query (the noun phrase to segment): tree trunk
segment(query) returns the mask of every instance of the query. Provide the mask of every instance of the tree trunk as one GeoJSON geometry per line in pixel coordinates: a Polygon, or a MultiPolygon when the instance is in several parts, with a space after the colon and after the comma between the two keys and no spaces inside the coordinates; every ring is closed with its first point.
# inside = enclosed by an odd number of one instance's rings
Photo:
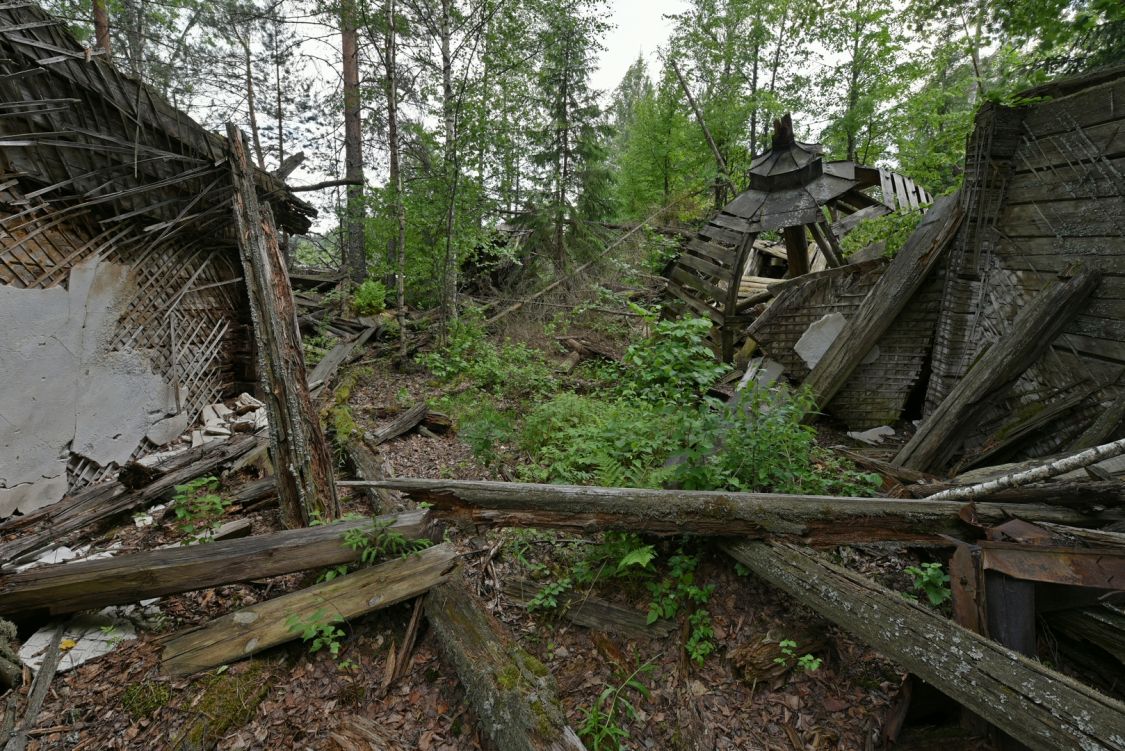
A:
{"type": "MultiPolygon", "coordinates": [[[[963,536],[971,531],[959,518],[965,506],[957,502],[705,491],[658,490],[580,486],[399,478],[375,482],[340,482],[340,486],[379,487],[401,490],[412,500],[429,502],[439,515],[484,525],[563,528],[585,533],[612,529],[661,534],[693,533],[720,536],[788,536],[822,546],[883,541],[939,542],[942,535],[963,536]]],[[[975,522],[980,525],[999,524],[1014,516],[1030,521],[1044,521],[1077,526],[1094,526],[1125,517],[1125,509],[1111,509],[1092,515],[1076,509],[1028,504],[1010,505],[985,503],[974,505],[975,522]]]]}
{"type": "Polygon", "coordinates": [[[105,0],[93,0],[92,5],[96,45],[97,48],[104,50],[107,56],[112,56],[109,21],[109,17],[105,0]]]}
{"type": "Polygon", "coordinates": [[[259,169],[265,170],[265,163],[257,119],[250,41],[250,32],[248,28],[246,38],[238,36],[243,47],[244,59],[244,71],[249,123],[257,161],[259,169]]]}
{"type": "Polygon", "coordinates": [[[845,629],[1024,744],[1038,751],[1054,751],[1059,748],[1125,750],[1125,705],[1017,653],[949,621],[944,615],[908,600],[861,575],[829,563],[810,550],[783,543],[747,542],[725,546],[728,553],[758,576],[845,629]]]}
{"type": "Polygon", "coordinates": [[[399,333],[399,357],[406,358],[407,340],[405,310],[405,207],[402,194],[403,186],[400,163],[400,147],[398,129],[397,41],[395,0],[386,0],[386,31],[384,57],[386,77],[385,81],[387,108],[389,163],[389,183],[392,190],[396,232],[394,239],[394,283],[399,333]]]}
{"type": "Polygon", "coordinates": [[[361,284],[367,278],[365,233],[364,222],[365,211],[364,207],[361,103],[359,83],[358,28],[357,10],[354,0],[343,0],[340,8],[344,117],[345,177],[349,182],[346,201],[343,261],[349,277],[354,284],[361,284]]]}
{"type": "Polygon", "coordinates": [[[442,330],[443,336],[448,322],[457,318],[457,292],[459,263],[453,237],[456,220],[456,207],[460,176],[460,160],[457,141],[457,125],[452,77],[451,36],[451,20],[452,0],[441,0],[441,14],[439,24],[442,66],[442,107],[445,132],[445,150],[444,159],[446,179],[448,183],[448,193],[445,217],[445,243],[442,282],[442,330]]]}

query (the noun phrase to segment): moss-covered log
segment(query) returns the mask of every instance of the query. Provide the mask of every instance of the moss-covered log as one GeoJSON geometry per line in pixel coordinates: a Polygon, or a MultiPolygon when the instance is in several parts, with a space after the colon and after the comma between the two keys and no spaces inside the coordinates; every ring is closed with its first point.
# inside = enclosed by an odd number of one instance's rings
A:
{"type": "Polygon", "coordinates": [[[507,751],[584,751],[584,745],[568,725],[556,695],[557,689],[554,679],[542,663],[520,647],[493,616],[488,614],[460,582],[450,582],[434,588],[427,596],[425,612],[444,655],[455,667],[469,701],[485,731],[497,748],[507,751]]]}
{"type": "MultiPolygon", "coordinates": [[[[560,528],[589,532],[612,529],[663,534],[693,533],[722,536],[761,537],[767,535],[788,535],[818,546],[880,541],[939,542],[941,534],[962,536],[971,532],[958,516],[966,507],[958,502],[699,491],[657,490],[579,486],[397,478],[373,482],[345,482],[341,485],[390,488],[405,492],[412,500],[429,503],[438,515],[485,525],[560,528]]],[[[1092,526],[1125,517],[1125,509],[1111,509],[1097,513],[1076,509],[1030,504],[1011,505],[982,503],[972,507],[976,523],[993,525],[1013,517],[1078,526],[1092,526]]]]}
{"type": "Polygon", "coordinates": [[[827,562],[813,551],[783,542],[770,543],[750,541],[726,545],[725,550],[753,573],[845,629],[1029,747],[1041,751],[1064,749],[1100,749],[1125,750],[1125,705],[952,622],[935,611],[911,601],[861,575],[827,562]]]}

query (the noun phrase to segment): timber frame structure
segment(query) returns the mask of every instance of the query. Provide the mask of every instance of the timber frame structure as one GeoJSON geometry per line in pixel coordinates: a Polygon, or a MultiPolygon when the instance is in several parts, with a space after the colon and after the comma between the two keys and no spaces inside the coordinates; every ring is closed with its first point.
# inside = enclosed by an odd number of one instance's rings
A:
{"type": "Polygon", "coordinates": [[[771,149],[755,157],[749,170],[750,188],[728,203],[686,245],[665,270],[669,290],[694,313],[713,320],[723,361],[732,361],[737,336],[754,318],[749,309],[771,296],[765,289],[784,275],[795,277],[843,264],[843,256],[838,239],[864,220],[896,211],[918,211],[931,202],[932,196],[910,179],[884,168],[867,167],[850,161],[824,161],[821,145],[796,142],[789,114],[776,121],[771,149]],[[762,241],[761,234],[774,231],[784,237],[784,245],[762,241]],[[879,189],[875,197],[867,191],[879,189]],[[815,242],[810,250],[809,237],[815,242]]]}
{"type": "MultiPolygon", "coordinates": [[[[75,295],[76,274],[89,272],[98,282],[99,269],[115,269],[115,297],[107,303],[106,321],[95,357],[121,362],[166,382],[176,404],[166,412],[192,422],[206,405],[239,390],[252,390],[257,377],[253,329],[231,206],[234,189],[226,139],[209,132],[110,63],[100,50],[85,49],[66,30],[65,23],[30,3],[17,2],[0,5],[0,292],[17,307],[37,294],[75,295]]],[[[71,444],[60,491],[72,492],[112,476],[123,462],[151,452],[157,445],[146,436],[112,460],[87,456],[76,439],[71,444]]],[[[305,233],[316,211],[288,191],[282,179],[254,168],[253,181],[284,233],[305,233]]],[[[0,350],[28,349],[17,326],[0,333],[0,350]]],[[[47,403],[59,396],[55,393],[27,394],[31,402],[47,403]]],[[[67,320],[60,326],[81,329],[84,323],[67,320]]],[[[0,446],[15,445],[15,440],[0,434],[0,446]]],[[[0,470],[0,496],[6,478],[0,470]]],[[[30,368],[50,366],[41,360],[30,368]]]]}

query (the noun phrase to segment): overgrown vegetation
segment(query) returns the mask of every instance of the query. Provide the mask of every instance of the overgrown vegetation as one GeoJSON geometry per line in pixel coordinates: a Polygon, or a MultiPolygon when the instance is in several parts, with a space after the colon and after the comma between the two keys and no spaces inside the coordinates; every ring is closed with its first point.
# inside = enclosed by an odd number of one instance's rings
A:
{"type": "Polygon", "coordinates": [[[619,751],[623,748],[622,742],[630,736],[625,725],[638,717],[637,710],[628,697],[630,692],[646,699],[651,698],[651,691],[638,677],[652,672],[656,668],[652,662],[646,662],[638,667],[619,684],[605,687],[591,706],[581,708],[583,722],[578,731],[579,736],[587,743],[590,751],[619,751]]]}
{"type": "Polygon", "coordinates": [[[185,545],[208,540],[211,532],[219,526],[219,521],[231,502],[218,494],[219,480],[213,476],[204,476],[174,487],[173,507],[178,531],[184,536],[181,544],[185,545]]]}

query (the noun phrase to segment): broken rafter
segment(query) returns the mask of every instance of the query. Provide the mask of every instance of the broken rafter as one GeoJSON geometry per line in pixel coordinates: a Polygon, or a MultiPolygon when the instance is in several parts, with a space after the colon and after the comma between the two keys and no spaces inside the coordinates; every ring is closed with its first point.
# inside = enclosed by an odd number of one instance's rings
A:
{"type": "MultiPolygon", "coordinates": [[[[959,516],[965,507],[957,502],[705,491],[659,490],[495,482],[418,479],[391,479],[378,481],[340,482],[340,486],[387,488],[402,491],[413,500],[432,504],[435,514],[484,525],[561,528],[587,532],[613,529],[660,534],[694,533],[721,536],[787,535],[819,546],[879,541],[940,542],[942,535],[963,535],[966,529],[959,516]]],[[[1034,504],[1011,505],[983,503],[973,507],[977,524],[998,524],[1012,517],[1077,526],[1091,526],[1125,517],[1125,509],[1110,509],[1100,513],[1034,504]]]]}
{"type": "MultiPolygon", "coordinates": [[[[145,599],[300,571],[350,563],[358,557],[358,552],[342,543],[345,534],[351,530],[372,528],[371,518],[196,545],[172,547],[96,560],[38,567],[0,578],[0,614],[7,615],[42,610],[54,615],[134,602],[145,599]]],[[[423,537],[429,526],[426,512],[410,512],[394,516],[377,517],[377,527],[411,539],[423,537]]]]}
{"type": "Polygon", "coordinates": [[[268,648],[300,637],[301,629],[292,627],[294,623],[325,624],[345,620],[416,597],[447,578],[454,567],[457,554],[449,544],[442,544],[270,600],[237,610],[205,624],[165,637],[161,663],[164,670],[175,675],[189,674],[239,660],[268,648]]]}
{"type": "Polygon", "coordinates": [[[920,426],[915,434],[894,459],[892,463],[920,470],[928,470],[945,462],[957,449],[959,436],[971,414],[979,410],[986,400],[1003,392],[1049,347],[1064,327],[1083,307],[1100,280],[1100,273],[1094,270],[1085,270],[1064,281],[1060,280],[1039,292],[1014,320],[1009,331],[985,349],[972,367],[920,426]]]}

